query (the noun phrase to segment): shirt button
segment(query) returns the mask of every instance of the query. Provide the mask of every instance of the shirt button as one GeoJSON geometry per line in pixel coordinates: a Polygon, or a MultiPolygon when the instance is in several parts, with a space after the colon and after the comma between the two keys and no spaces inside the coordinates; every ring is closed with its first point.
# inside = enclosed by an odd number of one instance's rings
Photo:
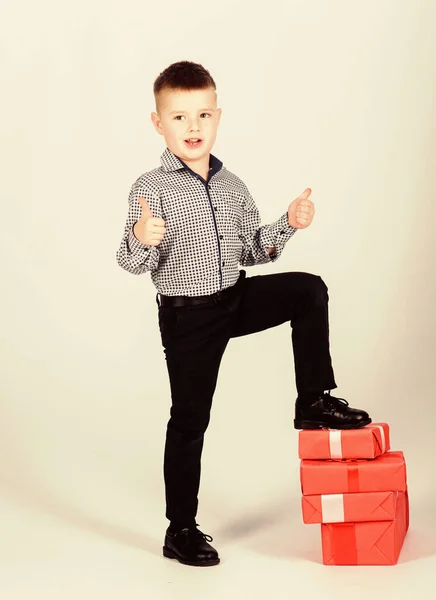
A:
{"type": "Polygon", "coordinates": [[[217,207],[215,206],[214,205],[214,210],[217,211],[217,207]]]}
{"type": "Polygon", "coordinates": [[[221,235],[219,236],[221,240],[223,239],[223,235],[221,235]]]}
{"type": "Polygon", "coordinates": [[[285,233],[283,229],[280,233],[280,234],[284,234],[285,233]]]}
{"type": "Polygon", "coordinates": [[[225,262],[223,260],[222,264],[223,268],[225,266],[225,262]]]}

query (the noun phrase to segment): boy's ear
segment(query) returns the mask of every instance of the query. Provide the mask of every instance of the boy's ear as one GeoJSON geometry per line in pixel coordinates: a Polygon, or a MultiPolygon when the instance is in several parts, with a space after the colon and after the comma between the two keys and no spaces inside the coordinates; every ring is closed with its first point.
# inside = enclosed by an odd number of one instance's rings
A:
{"type": "Polygon", "coordinates": [[[159,133],[163,136],[163,132],[160,123],[161,123],[160,120],[159,116],[156,112],[152,112],[150,116],[153,124],[158,133],[159,133]]]}

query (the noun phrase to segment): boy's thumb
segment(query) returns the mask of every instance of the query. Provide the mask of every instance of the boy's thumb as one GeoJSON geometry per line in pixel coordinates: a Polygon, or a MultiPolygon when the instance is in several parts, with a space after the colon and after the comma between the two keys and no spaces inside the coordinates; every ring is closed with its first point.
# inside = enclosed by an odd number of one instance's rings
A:
{"type": "Polygon", "coordinates": [[[152,213],[150,208],[145,198],[139,197],[138,196],[138,200],[141,205],[143,215],[149,217],[147,216],[152,216],[152,213]]]}
{"type": "Polygon", "coordinates": [[[302,193],[300,196],[300,198],[305,199],[307,199],[310,195],[312,191],[311,188],[306,188],[302,193]]]}

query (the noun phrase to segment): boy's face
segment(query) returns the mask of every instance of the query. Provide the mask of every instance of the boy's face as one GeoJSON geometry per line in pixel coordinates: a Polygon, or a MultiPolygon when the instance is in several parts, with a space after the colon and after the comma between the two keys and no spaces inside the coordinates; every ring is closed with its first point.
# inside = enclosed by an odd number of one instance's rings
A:
{"type": "Polygon", "coordinates": [[[190,166],[201,165],[205,168],[209,166],[209,155],[216,138],[217,130],[221,115],[221,109],[216,108],[217,101],[215,88],[209,88],[198,90],[164,90],[159,98],[159,112],[151,114],[152,121],[158,133],[164,136],[168,149],[190,166]],[[189,146],[186,140],[189,138],[198,138],[202,140],[198,146],[189,146]]]}

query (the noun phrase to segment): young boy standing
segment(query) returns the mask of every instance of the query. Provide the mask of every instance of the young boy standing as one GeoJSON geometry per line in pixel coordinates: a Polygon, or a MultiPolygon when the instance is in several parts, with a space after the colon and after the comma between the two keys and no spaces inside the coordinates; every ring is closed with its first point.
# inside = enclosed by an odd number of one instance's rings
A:
{"type": "Polygon", "coordinates": [[[131,186],[127,219],[117,258],[119,266],[134,274],[150,273],[157,291],[158,319],[170,383],[172,404],[167,428],[164,461],[166,516],[170,522],[165,536],[163,555],[189,565],[204,566],[219,564],[218,552],[207,542],[214,539],[198,530],[196,521],[202,450],[221,360],[230,338],[251,334],[288,322],[291,327],[297,393],[294,427],[298,429],[334,428],[340,429],[361,427],[372,422],[367,412],[349,407],[348,402],[329,393],[336,385],[329,352],[328,289],[320,276],[302,272],[287,272],[249,277],[238,267],[275,262],[296,230],[308,227],[315,215],[309,188],[293,201],[276,222],[261,226],[258,209],[245,184],[211,153],[221,116],[221,109],[217,109],[216,85],[209,72],[197,63],[182,61],[171,65],[153,82],[156,110],[151,117],[157,132],[165,138],[166,148],[161,157],[161,166],[141,175],[131,186]]]}

